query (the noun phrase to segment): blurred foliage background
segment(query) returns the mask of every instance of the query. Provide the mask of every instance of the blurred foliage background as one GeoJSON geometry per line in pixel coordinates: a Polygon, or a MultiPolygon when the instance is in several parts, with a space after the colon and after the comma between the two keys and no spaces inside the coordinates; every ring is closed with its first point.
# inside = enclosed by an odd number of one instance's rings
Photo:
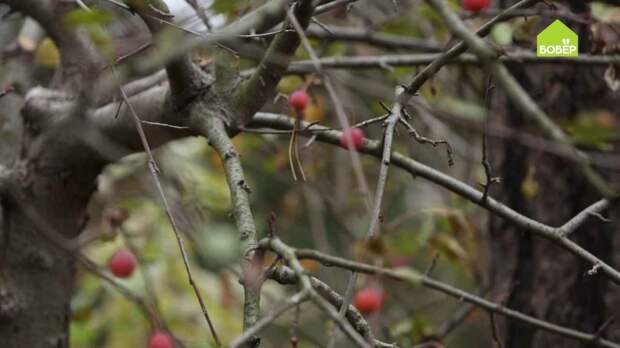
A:
{"type": "MultiPolygon", "coordinates": [[[[235,138],[252,192],[252,203],[261,236],[267,231],[266,219],[273,212],[277,218],[277,234],[289,244],[354,258],[369,250],[366,261],[380,262],[388,266],[410,265],[423,271],[436,260],[433,275],[472,292],[483,292],[486,286],[485,213],[465,200],[393,168],[387,185],[381,239],[368,246],[359,242],[367,229],[368,218],[362,195],[354,181],[349,157],[343,149],[302,139],[301,158],[308,182],[294,182],[288,165],[288,135],[243,133],[235,138]]],[[[99,183],[99,191],[91,204],[92,217],[83,236],[84,252],[102,267],[118,248],[132,248],[139,260],[139,268],[130,279],[115,281],[158,307],[156,318],[146,318],[139,306],[128,300],[111,284],[80,268],[79,279],[72,305],[71,347],[127,348],[144,346],[155,321],[159,320],[189,348],[209,347],[210,335],[188,281],[174,236],[153,186],[145,155],[135,155],[107,168],[99,183]]],[[[242,317],[242,289],[238,282],[238,243],[221,162],[203,139],[190,138],[167,145],[156,152],[164,185],[184,235],[193,272],[220,337],[226,343],[241,333],[242,317]]],[[[485,180],[480,161],[480,130],[487,116],[482,96],[485,86],[484,75],[475,67],[454,65],[443,70],[421,90],[421,100],[414,123],[419,132],[429,137],[449,139],[455,151],[456,164],[449,168],[444,148],[420,145],[401,131],[395,149],[473,185],[485,180]]],[[[424,338],[447,333],[450,318],[464,308],[464,304],[427,290],[411,288],[382,279],[362,277],[359,286],[381,284],[388,296],[384,307],[369,319],[377,335],[397,341],[404,347],[411,346],[424,338]]],[[[366,1],[358,1],[350,10],[338,9],[318,17],[326,25],[354,27],[444,44],[452,39],[439,18],[421,1],[400,1],[396,12],[391,1],[366,1]]],[[[363,121],[385,113],[379,102],[391,100],[394,86],[407,82],[418,69],[414,67],[400,67],[377,70],[338,70],[333,73],[351,122],[363,121]]],[[[338,128],[333,109],[319,80],[291,75],[282,80],[278,88],[282,95],[265,109],[290,115],[285,96],[306,85],[312,98],[305,120],[338,128]]],[[[606,111],[593,110],[562,126],[578,143],[604,151],[619,135],[617,126],[606,111]]],[[[66,22],[88,28],[102,49],[112,55],[117,41],[131,35],[117,23],[119,13],[103,10],[93,13],[77,12],[66,22]],[[100,23],[112,28],[102,32],[100,23]]],[[[495,27],[491,37],[498,47],[529,49],[534,41],[537,17],[519,17],[495,27]]],[[[474,310],[444,342],[449,347],[488,347],[488,316],[474,310]]],[[[300,312],[300,347],[323,346],[330,323],[321,313],[307,303],[300,312]]],[[[320,56],[364,56],[385,53],[385,49],[359,43],[311,39],[320,56]]],[[[206,5],[215,27],[232,21],[265,1],[216,0],[206,5]]],[[[263,340],[266,347],[288,347],[294,310],[266,330],[263,340]]],[[[305,261],[305,268],[343,293],[349,273],[305,261]]],[[[58,62],[58,54],[50,40],[42,40],[36,48],[36,68],[48,75],[58,62]]],[[[266,311],[295,290],[267,281],[263,291],[262,311],[266,311]]],[[[600,21],[620,21],[620,10],[596,4],[594,14],[600,21]]],[[[378,169],[377,159],[363,157],[363,168],[370,187],[374,187],[378,169]]],[[[537,183],[533,172],[521,189],[531,200],[537,196],[537,183]]],[[[489,16],[476,16],[460,11],[472,27],[478,27],[489,16]]],[[[383,134],[380,123],[365,129],[365,137],[377,139],[383,134]]],[[[239,58],[242,70],[255,66],[255,61],[239,58]]],[[[211,51],[196,53],[196,61],[208,61],[211,51]]],[[[300,60],[309,58],[302,48],[295,57],[300,60]]],[[[172,0],[171,7],[188,10],[172,0]]],[[[458,11],[459,2],[451,1],[458,11]]]]}

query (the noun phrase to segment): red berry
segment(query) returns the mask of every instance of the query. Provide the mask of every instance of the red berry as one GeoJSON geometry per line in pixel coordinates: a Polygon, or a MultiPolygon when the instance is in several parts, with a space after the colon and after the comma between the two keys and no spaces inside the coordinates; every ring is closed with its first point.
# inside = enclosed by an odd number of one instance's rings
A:
{"type": "Polygon", "coordinates": [[[303,90],[297,90],[291,94],[289,102],[290,102],[291,107],[292,107],[297,111],[301,111],[305,110],[308,104],[309,100],[307,93],[303,90]]]}
{"type": "Polygon", "coordinates": [[[475,12],[480,11],[487,8],[490,4],[490,0],[463,0],[463,8],[466,10],[475,12]]]}
{"type": "Polygon", "coordinates": [[[172,348],[174,347],[174,343],[172,337],[166,333],[161,331],[155,331],[151,336],[149,340],[148,347],[149,348],[172,348]]]}
{"type": "Polygon", "coordinates": [[[371,314],[379,310],[383,302],[384,297],[382,292],[378,290],[371,288],[366,288],[358,292],[353,302],[354,305],[361,313],[366,315],[371,314]]]}
{"type": "Polygon", "coordinates": [[[349,149],[349,141],[353,144],[354,149],[359,150],[363,147],[363,140],[364,136],[363,131],[359,128],[349,128],[344,130],[340,139],[340,144],[344,149],[349,149]]]}
{"type": "Polygon", "coordinates": [[[132,275],[136,265],[136,260],[134,256],[130,251],[124,249],[120,249],[108,260],[108,268],[116,277],[123,278],[127,278],[132,275]]]}

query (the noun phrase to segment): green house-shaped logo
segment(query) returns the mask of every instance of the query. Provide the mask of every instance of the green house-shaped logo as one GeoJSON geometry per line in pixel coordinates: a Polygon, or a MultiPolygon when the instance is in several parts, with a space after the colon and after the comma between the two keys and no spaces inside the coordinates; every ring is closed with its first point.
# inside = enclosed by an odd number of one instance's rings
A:
{"type": "Polygon", "coordinates": [[[559,20],[556,20],[540,33],[537,37],[537,56],[542,57],[578,57],[578,35],[567,26],[559,20]]]}

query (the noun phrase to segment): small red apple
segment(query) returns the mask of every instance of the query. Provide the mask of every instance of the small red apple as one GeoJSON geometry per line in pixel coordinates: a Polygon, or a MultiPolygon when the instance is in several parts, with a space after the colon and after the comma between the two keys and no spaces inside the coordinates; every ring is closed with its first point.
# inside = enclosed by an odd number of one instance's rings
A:
{"type": "Polygon", "coordinates": [[[172,348],[174,347],[174,343],[172,337],[168,334],[162,331],[155,331],[151,336],[148,343],[148,348],[172,348]]]}
{"type": "Polygon", "coordinates": [[[463,8],[468,11],[478,12],[479,11],[483,10],[489,7],[490,1],[491,0],[463,0],[463,8]]]}
{"type": "Polygon", "coordinates": [[[289,100],[291,107],[297,111],[301,111],[305,110],[308,105],[309,101],[309,99],[308,95],[305,90],[298,90],[294,92],[291,95],[289,100]]]}
{"type": "Polygon", "coordinates": [[[121,278],[127,278],[131,276],[135,268],[136,264],[136,260],[133,254],[129,251],[125,249],[121,249],[116,252],[108,261],[108,268],[114,276],[121,278]]]}
{"type": "Polygon", "coordinates": [[[363,146],[363,140],[364,136],[363,131],[359,128],[346,128],[343,132],[340,138],[340,144],[344,149],[349,149],[350,141],[353,145],[353,149],[360,150],[363,146]]]}
{"type": "Polygon", "coordinates": [[[382,291],[376,289],[370,288],[365,288],[358,292],[354,299],[353,304],[362,314],[367,315],[377,312],[380,308],[382,304],[384,299],[384,295],[382,291]]]}

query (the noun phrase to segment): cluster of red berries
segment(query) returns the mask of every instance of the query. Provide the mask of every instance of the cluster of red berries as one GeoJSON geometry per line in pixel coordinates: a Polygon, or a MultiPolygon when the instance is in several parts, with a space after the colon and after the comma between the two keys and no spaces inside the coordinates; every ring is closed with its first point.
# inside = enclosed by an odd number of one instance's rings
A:
{"type": "Polygon", "coordinates": [[[357,293],[354,299],[353,304],[359,311],[361,313],[365,315],[369,315],[377,312],[381,307],[384,301],[385,297],[383,292],[377,289],[371,288],[365,288],[357,293]]]}
{"type": "MultiPolygon", "coordinates": [[[[363,142],[364,136],[363,131],[359,128],[346,128],[342,133],[340,140],[340,144],[343,148],[347,149],[352,148],[358,151],[363,148],[363,142]]],[[[309,97],[305,90],[297,90],[290,95],[289,100],[290,105],[297,113],[301,115],[308,105],[309,101],[309,97]]]]}
{"type": "Polygon", "coordinates": [[[477,12],[485,9],[489,7],[490,1],[491,0],[463,0],[463,8],[468,11],[477,12]]]}

